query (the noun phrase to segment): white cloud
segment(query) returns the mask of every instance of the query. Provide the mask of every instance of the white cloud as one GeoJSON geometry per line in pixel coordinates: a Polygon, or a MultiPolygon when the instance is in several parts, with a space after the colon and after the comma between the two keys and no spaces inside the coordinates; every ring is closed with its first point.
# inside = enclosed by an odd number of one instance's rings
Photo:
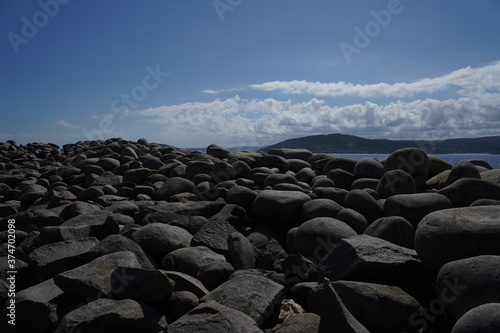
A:
{"type": "Polygon", "coordinates": [[[73,123],[62,120],[59,120],[55,123],[61,126],[66,128],[77,129],[82,129],[82,127],[78,125],[73,124],[73,123]]]}
{"type": "Polygon", "coordinates": [[[261,84],[254,84],[249,87],[257,90],[268,91],[278,91],[288,94],[305,94],[315,96],[356,96],[364,98],[375,97],[406,97],[422,93],[432,93],[444,90],[453,87],[457,87],[459,95],[466,96],[473,94],[482,94],[489,91],[499,92],[500,86],[500,61],[496,63],[478,68],[474,68],[468,67],[457,70],[449,74],[433,78],[427,78],[409,83],[404,82],[391,84],[382,82],[375,84],[358,84],[342,82],[325,83],[319,82],[311,82],[302,80],[265,82],[261,84]]]}
{"type": "Polygon", "coordinates": [[[218,91],[214,90],[213,90],[207,89],[209,90],[203,90],[202,93],[207,94],[218,94],[218,91]]]}

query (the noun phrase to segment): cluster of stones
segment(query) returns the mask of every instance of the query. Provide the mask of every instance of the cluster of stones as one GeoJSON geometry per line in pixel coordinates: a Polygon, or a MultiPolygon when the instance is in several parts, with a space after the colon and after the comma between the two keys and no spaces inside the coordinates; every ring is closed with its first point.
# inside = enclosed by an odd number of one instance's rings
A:
{"type": "Polygon", "coordinates": [[[7,260],[8,220],[16,220],[16,330],[23,332],[275,332],[500,332],[500,172],[481,160],[463,161],[453,166],[414,147],[396,151],[383,161],[372,158],[355,160],[298,149],[275,149],[265,152],[231,151],[212,144],[203,152],[149,143],[144,138],[135,142],[113,139],[64,145],[0,143],[0,276],[0,302],[8,301],[7,260]]]}

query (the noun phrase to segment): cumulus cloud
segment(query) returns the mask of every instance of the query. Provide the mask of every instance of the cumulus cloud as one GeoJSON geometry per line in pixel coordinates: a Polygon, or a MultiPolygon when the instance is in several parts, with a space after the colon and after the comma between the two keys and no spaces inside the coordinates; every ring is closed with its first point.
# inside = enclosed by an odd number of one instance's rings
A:
{"type": "Polygon", "coordinates": [[[59,120],[55,123],[61,126],[66,128],[77,129],[82,129],[82,127],[78,125],[76,125],[70,122],[68,122],[64,120],[59,120]]]}
{"type": "Polygon", "coordinates": [[[328,96],[332,97],[343,96],[355,96],[364,98],[375,97],[396,97],[401,98],[423,93],[433,93],[454,87],[458,88],[458,93],[463,96],[468,96],[472,94],[482,94],[493,91],[498,93],[500,86],[500,62],[477,68],[466,67],[452,72],[446,75],[433,78],[427,78],[408,83],[404,82],[391,84],[382,82],[374,84],[358,84],[343,82],[334,82],[330,83],[316,82],[311,82],[303,80],[265,82],[261,84],[254,84],[249,87],[257,90],[268,91],[278,91],[288,94],[303,94],[315,96],[328,96]]]}
{"type": "Polygon", "coordinates": [[[218,91],[214,90],[206,89],[208,90],[203,90],[202,93],[207,94],[218,94],[218,91]]]}

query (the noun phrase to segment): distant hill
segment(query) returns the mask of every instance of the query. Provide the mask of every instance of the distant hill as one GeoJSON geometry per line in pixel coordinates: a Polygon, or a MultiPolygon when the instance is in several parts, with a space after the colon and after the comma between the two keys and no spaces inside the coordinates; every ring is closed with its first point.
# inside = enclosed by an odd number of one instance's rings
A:
{"type": "Polygon", "coordinates": [[[261,149],[266,152],[273,148],[300,148],[307,149],[315,153],[323,152],[326,153],[356,153],[367,154],[372,153],[387,154],[401,148],[412,147],[420,147],[435,154],[470,154],[477,153],[500,154],[500,136],[493,136],[477,138],[471,138],[451,139],[438,141],[422,140],[398,140],[376,139],[368,139],[350,135],[338,134],[330,134],[326,135],[318,135],[286,140],[261,149]]]}

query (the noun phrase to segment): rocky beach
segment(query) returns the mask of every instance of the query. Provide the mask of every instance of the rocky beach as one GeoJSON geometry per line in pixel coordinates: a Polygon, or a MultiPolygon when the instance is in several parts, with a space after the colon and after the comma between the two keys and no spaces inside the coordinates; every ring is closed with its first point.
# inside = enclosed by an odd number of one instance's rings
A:
{"type": "Polygon", "coordinates": [[[149,143],[145,138],[130,142],[119,138],[97,141],[82,141],[61,146],[39,143],[20,145],[12,141],[0,143],[0,296],[2,304],[1,332],[59,333],[66,332],[166,332],[276,333],[343,332],[400,333],[405,332],[500,332],[500,169],[481,160],[462,161],[453,165],[418,148],[399,148],[383,160],[371,158],[356,160],[300,149],[277,148],[264,152],[232,151],[214,144],[201,151],[149,143]]]}

